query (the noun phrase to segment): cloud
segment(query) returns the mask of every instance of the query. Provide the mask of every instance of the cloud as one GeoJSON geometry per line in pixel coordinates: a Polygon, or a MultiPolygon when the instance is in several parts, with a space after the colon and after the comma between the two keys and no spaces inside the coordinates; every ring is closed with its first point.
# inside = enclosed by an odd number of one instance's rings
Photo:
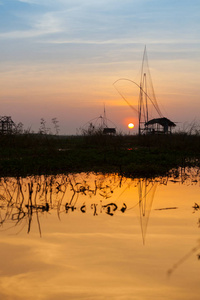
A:
{"type": "MultiPolygon", "coordinates": [[[[156,6],[157,0],[150,6],[149,1],[141,1],[137,0],[133,1],[128,0],[124,1],[124,5],[113,0],[102,0],[101,2],[93,0],[59,0],[55,1],[51,0],[16,0],[19,6],[26,3],[31,5],[24,7],[24,12],[17,16],[20,23],[24,24],[24,28],[13,27],[8,30],[0,34],[1,38],[38,38],[42,37],[41,42],[45,42],[44,36],[54,35],[54,39],[48,40],[49,43],[62,44],[67,44],[72,43],[77,44],[81,43],[86,44],[121,44],[125,41],[125,44],[130,44],[131,40],[144,43],[144,40],[155,43],[155,40],[166,41],[173,39],[174,31],[176,34],[176,39],[179,34],[179,39],[190,39],[191,31],[188,30],[180,31],[180,29],[172,29],[174,22],[174,13],[171,6],[167,10],[170,14],[170,24],[163,7],[156,6]],[[144,3],[146,3],[148,10],[144,10],[144,3]],[[37,7],[32,10],[32,5],[36,5],[37,7]],[[152,12],[154,15],[154,20],[152,17],[152,12]]],[[[187,21],[184,20],[183,28],[186,28],[187,21]]],[[[197,36],[193,34],[193,40],[197,36]]],[[[179,19],[181,15],[178,10],[179,19]]]]}
{"type": "Polygon", "coordinates": [[[36,0],[16,0],[19,2],[31,4],[37,4],[40,3],[36,0]]]}
{"type": "MultiPolygon", "coordinates": [[[[97,39],[86,39],[82,38],[76,39],[47,39],[42,43],[57,44],[89,44],[105,45],[107,44],[120,45],[124,45],[129,44],[136,45],[143,44],[144,40],[144,38],[140,38],[136,40],[131,38],[107,39],[101,39],[103,40],[97,39]]],[[[147,38],[146,41],[147,44],[150,43],[153,45],[162,44],[180,45],[181,44],[193,46],[191,45],[199,45],[199,41],[195,39],[186,40],[179,38],[181,39],[166,39],[152,40],[151,38],[147,38]]],[[[171,51],[173,51],[172,48],[171,51]]],[[[178,50],[181,51],[181,50],[182,49],[178,50]]]]}
{"type": "Polygon", "coordinates": [[[60,19],[53,13],[49,12],[46,13],[42,15],[41,14],[34,16],[30,17],[26,27],[28,26],[31,29],[11,30],[6,32],[0,33],[0,37],[3,38],[18,38],[16,39],[23,38],[30,38],[55,33],[62,32],[62,28],[60,19]]]}
{"type": "MultiPolygon", "coordinates": [[[[86,1],[80,0],[56,0],[58,1],[52,0],[42,0],[44,1],[36,0],[17,0],[15,1],[19,2],[32,5],[32,4],[37,5],[42,7],[42,6],[51,8],[54,7],[55,9],[59,9],[61,6],[63,9],[68,8],[77,7],[77,6],[81,7],[89,5],[95,5],[100,2],[92,0],[84,0],[86,1]]],[[[109,0],[108,0],[104,2],[107,4],[108,4],[109,0]]],[[[103,4],[103,0],[101,1],[101,5],[103,4]]],[[[114,0],[111,0],[109,1],[114,2],[114,0]]]]}

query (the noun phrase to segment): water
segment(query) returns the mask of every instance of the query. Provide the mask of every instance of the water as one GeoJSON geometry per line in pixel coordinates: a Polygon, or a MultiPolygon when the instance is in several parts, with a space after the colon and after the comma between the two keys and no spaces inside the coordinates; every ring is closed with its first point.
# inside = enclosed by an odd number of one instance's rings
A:
{"type": "Polygon", "coordinates": [[[145,179],[129,179],[120,177],[116,175],[104,175],[84,174],[34,177],[2,179],[0,185],[0,233],[1,237],[0,248],[1,265],[0,272],[0,299],[46,299],[50,300],[61,299],[92,299],[96,300],[109,299],[140,300],[153,299],[192,300],[199,299],[200,289],[199,279],[200,275],[200,190],[198,172],[194,169],[189,176],[167,178],[145,179]]]}

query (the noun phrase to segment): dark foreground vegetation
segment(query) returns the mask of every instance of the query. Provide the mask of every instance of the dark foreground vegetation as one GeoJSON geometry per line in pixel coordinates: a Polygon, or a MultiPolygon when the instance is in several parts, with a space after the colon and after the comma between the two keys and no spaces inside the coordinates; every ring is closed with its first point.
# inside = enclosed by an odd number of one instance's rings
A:
{"type": "Polygon", "coordinates": [[[139,176],[144,177],[166,175],[170,169],[174,168],[190,166],[200,166],[200,136],[181,133],[172,135],[126,136],[122,135],[110,136],[99,134],[76,136],[56,136],[45,134],[26,134],[4,135],[0,135],[0,177],[5,176],[20,176],[77,172],[116,172],[128,176],[137,177],[139,176]]]}

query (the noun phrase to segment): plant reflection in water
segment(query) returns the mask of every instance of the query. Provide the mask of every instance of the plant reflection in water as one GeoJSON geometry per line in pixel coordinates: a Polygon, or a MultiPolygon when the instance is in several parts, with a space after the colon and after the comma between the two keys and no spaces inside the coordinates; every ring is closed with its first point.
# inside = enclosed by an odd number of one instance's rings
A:
{"type": "MultiPolygon", "coordinates": [[[[108,215],[113,216],[117,212],[125,213],[127,209],[129,210],[138,206],[139,210],[142,234],[144,243],[148,221],[155,193],[158,185],[167,185],[168,181],[185,184],[193,184],[199,182],[199,172],[193,169],[188,171],[181,169],[177,174],[177,171],[171,173],[170,176],[150,179],[145,178],[133,179],[127,183],[127,178],[116,174],[95,176],[91,179],[91,174],[85,176],[85,174],[74,174],[50,176],[32,176],[24,178],[1,178],[0,185],[0,226],[2,226],[7,222],[12,222],[14,226],[19,225],[25,218],[28,225],[27,233],[30,233],[32,220],[33,216],[36,215],[39,231],[41,235],[39,219],[40,214],[48,213],[52,210],[56,210],[59,219],[61,213],[68,213],[78,211],[85,214],[89,209],[95,217],[104,212],[108,215]],[[135,205],[128,208],[126,203],[122,203],[118,204],[117,201],[120,197],[131,184],[138,188],[138,198],[135,205]],[[81,203],[78,202],[80,195],[90,197],[88,198],[98,197],[99,201],[92,203],[85,202],[81,203]],[[115,195],[115,190],[120,188],[122,191],[116,200],[115,195]],[[113,200],[115,197],[115,202],[113,200]]],[[[193,209],[196,213],[200,208],[198,203],[194,203],[193,209]]],[[[157,210],[177,209],[177,207],[166,207],[164,208],[158,208],[157,210]]]]}
{"type": "MultiPolygon", "coordinates": [[[[59,220],[62,214],[67,214],[77,212],[84,214],[88,212],[95,216],[97,216],[104,213],[111,217],[118,213],[123,214],[132,209],[138,209],[143,243],[145,245],[145,238],[154,196],[158,185],[167,185],[169,181],[172,182],[186,185],[199,183],[199,169],[181,169],[172,171],[170,175],[165,177],[146,179],[147,178],[133,179],[127,178],[114,174],[109,175],[81,174],[74,174],[50,176],[32,176],[25,178],[1,178],[0,185],[0,226],[4,229],[8,229],[11,227],[20,227],[19,231],[27,226],[27,233],[30,233],[34,216],[36,219],[40,236],[43,232],[40,224],[40,218],[45,214],[50,214],[52,210],[56,210],[59,220]],[[138,188],[138,198],[128,204],[124,201],[120,201],[120,198],[131,185],[138,188]],[[119,195],[115,192],[120,190],[119,195]]],[[[169,275],[192,254],[197,253],[200,247],[200,243],[194,247],[168,271],[169,275]]],[[[193,207],[193,213],[199,212],[200,208],[199,204],[195,202],[193,207]]],[[[166,210],[179,209],[174,206],[172,207],[160,207],[155,210],[166,210]]],[[[200,228],[200,217],[197,224],[200,228]]],[[[200,254],[197,254],[197,258],[200,259],[200,254]]]]}
{"type": "Polygon", "coordinates": [[[153,199],[158,183],[162,183],[164,179],[139,179],[131,181],[124,188],[127,178],[116,175],[106,175],[94,178],[93,183],[88,176],[88,181],[80,176],[69,174],[71,175],[45,176],[38,176],[23,178],[2,178],[0,185],[0,225],[2,226],[10,222],[15,226],[20,226],[24,221],[24,226],[28,226],[27,232],[30,233],[33,217],[36,216],[39,231],[41,236],[40,215],[51,212],[51,210],[56,210],[59,219],[62,213],[71,213],[77,211],[81,213],[92,212],[93,216],[98,216],[101,212],[113,217],[116,212],[125,213],[127,209],[132,209],[138,206],[139,208],[143,242],[144,242],[150,212],[153,199]],[[138,199],[133,207],[127,207],[126,202],[118,203],[117,199],[113,201],[115,194],[115,190],[119,188],[122,190],[121,194],[132,185],[138,186],[138,199]],[[100,200],[91,203],[87,203],[87,199],[82,203],[78,201],[81,196],[86,196],[90,198],[96,197],[100,200]]]}

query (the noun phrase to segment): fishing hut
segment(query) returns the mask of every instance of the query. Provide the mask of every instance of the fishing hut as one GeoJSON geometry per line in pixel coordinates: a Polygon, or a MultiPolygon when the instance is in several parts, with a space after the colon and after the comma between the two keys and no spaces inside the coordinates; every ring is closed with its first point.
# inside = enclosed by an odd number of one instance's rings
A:
{"type": "Polygon", "coordinates": [[[163,116],[158,104],[154,90],[150,72],[148,62],[147,52],[145,47],[142,64],[141,75],[141,79],[139,87],[140,89],[138,109],[139,107],[139,134],[171,134],[174,127],[176,127],[176,124],[167,118],[163,116]],[[158,116],[150,119],[150,109],[151,111],[151,116],[158,116]]]}
{"type": "Polygon", "coordinates": [[[11,134],[12,133],[15,126],[15,124],[11,118],[10,116],[0,116],[0,134],[4,135],[9,134],[11,134]]]}
{"type": "Polygon", "coordinates": [[[116,134],[116,129],[115,128],[111,128],[107,127],[103,129],[103,134],[109,134],[107,135],[112,134],[110,135],[115,134],[116,134]]]}
{"type": "Polygon", "coordinates": [[[177,125],[167,118],[163,116],[158,104],[154,90],[152,81],[149,67],[148,62],[147,52],[145,46],[142,62],[141,73],[140,84],[136,83],[136,82],[126,78],[121,78],[114,82],[114,86],[118,92],[127,103],[138,115],[138,131],[139,135],[148,134],[168,134],[172,133],[172,129],[177,125]],[[139,88],[139,92],[138,109],[137,109],[124,97],[115,84],[121,80],[125,80],[131,82],[139,88]]]}
{"type": "Polygon", "coordinates": [[[91,120],[84,125],[82,129],[82,132],[87,135],[91,135],[95,134],[100,133],[104,135],[115,135],[116,133],[116,127],[113,127],[114,123],[108,119],[107,119],[106,115],[105,106],[104,107],[104,113],[98,117],[91,120]]]}
{"type": "Polygon", "coordinates": [[[175,123],[164,117],[162,118],[158,118],[150,120],[149,121],[145,123],[145,129],[147,133],[152,134],[170,134],[172,133],[172,129],[177,125],[175,123]]]}

